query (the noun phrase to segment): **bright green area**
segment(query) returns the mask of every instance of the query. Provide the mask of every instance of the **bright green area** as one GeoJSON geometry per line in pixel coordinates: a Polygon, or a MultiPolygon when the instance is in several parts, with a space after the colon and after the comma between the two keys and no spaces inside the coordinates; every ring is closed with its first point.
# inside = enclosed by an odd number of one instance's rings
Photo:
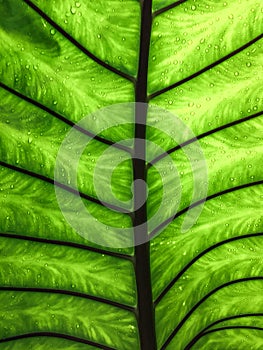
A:
{"type": "MultiPolygon", "coordinates": [[[[152,34],[152,43],[149,60],[148,92],[152,93],[157,91],[181,80],[193,74],[215,62],[227,55],[238,49],[261,34],[263,29],[262,22],[262,3],[253,0],[237,1],[224,1],[205,0],[197,4],[195,0],[190,0],[175,8],[165,12],[154,19],[152,34]]],[[[239,75],[241,67],[236,66],[236,74],[233,78],[239,75]]],[[[217,78],[221,80],[220,73],[217,78]]]]}
{"type": "Polygon", "coordinates": [[[52,288],[83,293],[85,294],[115,301],[132,306],[136,304],[134,274],[132,265],[129,261],[81,249],[41,243],[1,237],[0,248],[2,252],[0,260],[1,267],[0,276],[0,282],[1,286],[9,286],[13,284],[18,287],[52,288]]]}
{"type": "Polygon", "coordinates": [[[116,348],[125,349],[138,348],[138,342],[135,317],[131,312],[119,309],[119,308],[79,297],[75,297],[66,295],[51,293],[1,291],[1,338],[10,337],[19,334],[30,332],[51,331],[86,339],[116,348]]]}
{"type": "Polygon", "coordinates": [[[262,185],[240,190],[217,197],[206,202],[204,208],[195,225],[187,233],[181,233],[180,227],[185,219],[186,213],[171,223],[163,232],[163,233],[153,240],[151,245],[152,249],[151,255],[152,267],[153,291],[155,300],[161,292],[178,273],[195,257],[208,248],[220,242],[236,237],[242,238],[243,235],[256,233],[263,231],[262,216],[262,212],[259,204],[262,191],[262,185]],[[174,259],[175,251],[178,259],[174,259]]]}
{"type": "MultiPolygon", "coordinates": [[[[157,307],[156,312],[157,331],[161,344],[178,323],[178,319],[182,319],[199,300],[214,289],[230,281],[244,278],[262,276],[262,268],[261,264],[263,240],[261,236],[254,239],[245,239],[219,247],[208,253],[189,268],[166,295],[157,307]]],[[[234,300],[236,296],[236,304],[232,310],[227,310],[228,304],[233,301],[221,297],[224,302],[219,303],[220,298],[216,295],[210,298],[207,302],[207,310],[202,312],[197,311],[186,323],[184,330],[179,331],[174,341],[180,342],[181,346],[177,345],[181,350],[185,341],[183,335],[186,329],[190,332],[188,340],[197,328],[211,324],[211,316],[208,310],[213,310],[215,315],[221,309],[221,316],[228,317],[227,311],[236,314],[243,313],[243,308],[247,307],[248,301],[252,296],[250,294],[246,296],[245,300],[237,294],[237,296],[233,295],[234,300]],[[197,326],[192,326],[196,322],[197,326]],[[202,320],[199,319],[202,314],[202,320]]],[[[262,301],[261,295],[255,295],[258,305],[255,307],[255,300],[249,302],[250,310],[257,309],[257,311],[262,310],[262,301]]],[[[256,289],[257,293],[261,289],[256,289]]]]}
{"type": "MultiPolygon", "coordinates": [[[[158,168],[162,175],[161,178],[153,167],[148,171],[148,182],[151,193],[149,197],[148,208],[150,215],[160,206],[161,199],[158,195],[164,183],[167,187],[165,195],[169,201],[169,206],[164,206],[160,208],[161,212],[160,216],[163,220],[173,216],[177,208],[180,210],[190,205],[195,190],[194,202],[204,198],[206,194],[203,191],[207,184],[207,195],[209,196],[224,190],[252,182],[259,181],[262,179],[262,170],[260,164],[262,160],[262,117],[258,117],[229,128],[225,129],[201,139],[198,143],[194,143],[174,152],[169,156],[158,162],[158,168]],[[175,168],[178,172],[178,178],[175,182],[175,168]],[[193,157],[189,161],[189,156],[193,157]],[[205,158],[205,162],[201,161],[205,158]]],[[[153,227],[149,227],[149,232],[160,222],[154,222],[153,227]]]]}
{"type": "Polygon", "coordinates": [[[225,330],[207,335],[200,339],[192,348],[194,350],[204,349],[205,350],[210,350],[211,348],[217,350],[221,350],[223,346],[223,348],[227,350],[234,350],[238,349],[242,350],[251,349],[259,350],[263,347],[262,330],[240,329],[234,329],[232,330],[225,330]]]}
{"type": "MultiPolygon", "coordinates": [[[[0,170],[0,251],[0,287],[54,289],[85,294],[96,301],[82,297],[36,291],[0,291],[0,339],[33,332],[55,332],[77,337],[119,350],[140,349],[138,324],[134,314],[124,307],[136,307],[137,299],[136,280],[133,263],[128,258],[133,255],[133,248],[118,249],[123,239],[122,234],[116,237],[114,228],[125,229],[133,226],[129,215],[105,208],[91,200],[99,198],[112,205],[132,210],[132,184],[133,174],[131,157],[127,151],[108,146],[100,140],[91,140],[83,131],[100,134],[104,139],[114,142],[134,138],[134,116],[131,108],[94,115],[98,109],[120,103],[134,102],[135,97],[133,80],[138,70],[141,14],[139,1],[32,1],[57,25],[57,29],[23,1],[0,0],[1,23],[0,28],[1,43],[0,56],[1,82],[12,90],[0,89],[0,160],[18,169],[13,170],[3,165],[0,170]],[[59,180],[68,187],[61,192],[69,215],[89,230],[89,240],[79,235],[64,218],[57,202],[53,181],[57,155],[61,144],[73,125],[92,113],[82,126],[86,130],[76,131],[59,163],[61,170],[59,180]],[[92,217],[84,216],[77,196],[69,190],[77,189],[88,197],[82,201],[92,217]],[[70,162],[80,156],[77,184],[68,168],[70,162]],[[82,153],[72,146],[76,140],[91,141],[82,153]],[[102,247],[91,242],[100,237],[117,248],[102,247]],[[112,120],[126,123],[103,130],[112,120]],[[55,241],[50,243],[30,241],[30,237],[55,241]],[[99,197],[93,181],[94,177],[100,190],[99,197]],[[83,245],[71,248],[66,243],[83,245]],[[108,180],[113,164],[117,165],[108,180]],[[106,155],[97,171],[102,155],[106,155]],[[110,256],[112,252],[126,255],[110,256]],[[22,174],[23,169],[33,174],[22,174]]],[[[262,3],[252,0],[239,1],[189,0],[154,17],[152,27],[148,77],[148,90],[150,105],[165,109],[169,114],[150,109],[147,118],[147,139],[167,151],[195,136],[210,132],[205,137],[171,153],[148,170],[147,179],[149,191],[148,204],[149,234],[164,221],[192,203],[195,190],[194,202],[215,194],[204,205],[202,212],[198,213],[199,205],[180,216],[158,231],[157,237],[151,241],[150,255],[153,298],[158,301],[155,310],[157,341],[159,350],[186,315],[191,313],[167,346],[167,350],[182,350],[199,333],[214,322],[237,315],[263,312],[262,295],[263,281],[257,280],[240,282],[224,287],[205,300],[193,313],[192,308],[212,290],[234,280],[262,276],[263,223],[262,212],[262,184],[235,190],[235,188],[262,180],[262,129],[263,91],[260,73],[262,69],[262,39],[250,42],[262,34],[262,3]],[[182,229],[188,221],[193,223],[184,233],[182,229]],[[171,288],[159,299],[163,291],[173,281],[171,288]],[[178,129],[177,119],[184,124],[178,129]],[[210,252],[197,257],[210,247],[210,252]],[[161,94],[173,84],[178,85],[161,94]],[[217,194],[232,189],[230,193],[217,194]],[[181,273],[195,259],[194,263],[181,273]]],[[[203,335],[192,349],[259,349],[263,348],[261,331],[235,328],[203,335]]],[[[35,337],[0,343],[2,350],[96,349],[92,346],[54,337],[35,337]]],[[[247,316],[220,322],[211,328],[242,326],[262,327],[263,317],[247,316]]],[[[153,12],[172,4],[172,0],[153,0],[153,12]]],[[[162,152],[147,144],[147,161],[154,160],[162,152]]],[[[132,148],[132,140],[125,145],[132,148]]]]}
{"type": "MultiPolygon", "coordinates": [[[[86,245],[96,246],[77,233],[64,218],[57,202],[54,186],[46,182],[24,174],[1,167],[1,190],[2,196],[1,203],[2,209],[0,212],[0,230],[3,232],[9,232],[29,236],[69,242],[73,242],[86,245]]],[[[91,215],[87,216],[80,212],[78,197],[64,190],[65,200],[69,202],[71,216],[78,215],[79,223],[85,222],[86,226],[94,229],[90,231],[90,238],[100,235],[111,242],[112,238],[110,235],[114,232],[114,228],[128,228],[131,224],[131,220],[126,214],[116,213],[98,204],[83,200],[84,204],[91,215]],[[93,217],[98,218],[100,222],[104,223],[103,229],[99,231],[94,228],[94,221],[93,217]]],[[[133,250],[128,248],[121,251],[131,254],[133,250]]],[[[122,237],[116,237],[116,248],[122,237]]],[[[118,251],[118,248],[112,250],[118,251]]]]}
{"type": "MultiPolygon", "coordinates": [[[[44,111],[1,89],[0,94],[2,101],[2,117],[0,121],[1,147],[0,149],[1,159],[9,164],[20,167],[45,176],[50,179],[54,179],[55,166],[59,166],[63,171],[63,176],[59,177],[62,183],[70,187],[76,188],[72,180],[73,174],[66,166],[67,158],[77,157],[78,147],[70,147],[58,164],[56,160],[61,143],[71,129],[72,128],[44,111]]],[[[107,155],[103,162],[103,169],[110,169],[104,172],[96,172],[96,179],[100,186],[105,186],[101,190],[100,200],[113,204],[109,194],[108,188],[111,184],[112,191],[118,195],[122,201],[127,201],[130,199],[131,177],[131,162],[120,163],[121,159],[126,157],[127,152],[111,147],[93,139],[79,131],[75,131],[74,136],[74,142],[87,144],[81,157],[78,168],[78,187],[80,191],[94,198],[98,198],[95,190],[93,180],[98,159],[106,152],[107,155]],[[106,183],[107,178],[107,174],[111,168],[111,162],[117,162],[118,166],[110,183],[106,183]]],[[[126,208],[131,209],[131,204],[127,203],[126,208]]],[[[115,130],[111,130],[113,135],[115,130]]],[[[114,135],[118,136],[117,131],[114,135]]]]}
{"type": "MultiPolygon", "coordinates": [[[[259,73],[258,72],[262,70],[263,62],[262,63],[263,40],[261,39],[236,55],[211,69],[175,88],[159,96],[152,99],[151,103],[169,111],[172,115],[157,119],[154,115],[149,114],[149,121],[150,125],[155,126],[157,130],[150,129],[148,133],[148,139],[162,146],[166,151],[175,146],[175,142],[168,138],[162,138],[158,128],[162,130],[168,123],[171,129],[174,122],[173,115],[177,116],[193,133],[196,136],[232,122],[236,121],[259,112],[263,110],[263,102],[262,98],[263,90],[259,73]],[[238,68],[238,75],[235,74],[238,68]]],[[[184,134],[176,135],[177,139],[181,143],[189,139],[184,134]]]]}
{"type": "Polygon", "coordinates": [[[247,327],[245,326],[249,326],[263,328],[263,319],[262,315],[256,315],[252,316],[246,315],[243,317],[241,316],[233,319],[225,320],[213,326],[209,327],[209,331],[212,330],[224,327],[235,327],[241,325],[247,327]]]}
{"type": "MultiPolygon", "coordinates": [[[[0,56],[3,63],[1,70],[1,82],[41,103],[75,123],[87,115],[105,106],[117,103],[133,101],[133,84],[111,72],[88,57],[74,45],[59,33],[52,35],[53,28],[34,11],[23,2],[11,1],[0,3],[2,16],[1,27],[1,47],[0,56]]],[[[93,130],[92,125],[89,125],[89,130],[93,130]]]]}
{"type": "Polygon", "coordinates": [[[0,344],[0,349],[8,350],[12,350],[15,348],[21,350],[32,350],[36,349],[36,345],[38,350],[55,350],[53,349],[62,350],[95,350],[99,348],[91,346],[89,345],[55,337],[34,337],[32,338],[24,339],[20,340],[12,341],[2,344],[0,344]]]}
{"type": "MultiPolygon", "coordinates": [[[[235,314],[258,312],[262,309],[262,289],[263,285],[262,281],[248,281],[237,283],[221,289],[203,302],[200,307],[198,307],[189,320],[185,323],[167,348],[168,350],[174,349],[176,343],[176,348],[183,349],[189,339],[191,339],[193,335],[197,333],[207,325],[218,319],[235,314]],[[188,340],[183,336],[187,329],[188,335],[188,340]],[[224,300],[224,303],[218,303],[219,299],[224,300]]],[[[200,291],[195,290],[197,294],[200,291]]]]}
{"type": "MultiPolygon", "coordinates": [[[[137,72],[140,25],[140,6],[139,1],[133,0],[129,0],[121,1],[117,0],[97,1],[90,0],[86,1],[73,2],[69,0],[64,0],[54,1],[53,5],[48,2],[35,0],[34,3],[56,23],[94,55],[98,58],[120,70],[129,74],[135,76],[137,72]]],[[[56,35],[56,32],[52,33],[51,34],[56,35]]]]}

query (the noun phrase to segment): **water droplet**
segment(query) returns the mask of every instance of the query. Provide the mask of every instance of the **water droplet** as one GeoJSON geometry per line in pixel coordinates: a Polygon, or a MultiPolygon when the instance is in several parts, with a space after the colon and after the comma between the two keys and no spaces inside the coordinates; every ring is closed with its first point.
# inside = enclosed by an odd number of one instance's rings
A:
{"type": "Polygon", "coordinates": [[[54,105],[57,105],[58,102],[55,100],[53,102],[54,105]]]}
{"type": "Polygon", "coordinates": [[[76,9],[73,7],[72,6],[70,10],[72,14],[75,14],[76,13],[76,9]]]}
{"type": "Polygon", "coordinates": [[[54,35],[56,33],[55,29],[51,29],[50,31],[51,35],[54,35]]]}
{"type": "Polygon", "coordinates": [[[98,34],[97,37],[99,39],[101,39],[101,34],[98,34]]]}
{"type": "Polygon", "coordinates": [[[248,67],[252,66],[251,65],[251,62],[247,62],[246,65],[248,67]]]}
{"type": "Polygon", "coordinates": [[[81,3],[80,2],[76,2],[75,5],[78,9],[81,5],[81,3]]]}
{"type": "Polygon", "coordinates": [[[191,9],[194,11],[196,10],[196,6],[194,5],[190,7],[192,8],[191,9]]]}

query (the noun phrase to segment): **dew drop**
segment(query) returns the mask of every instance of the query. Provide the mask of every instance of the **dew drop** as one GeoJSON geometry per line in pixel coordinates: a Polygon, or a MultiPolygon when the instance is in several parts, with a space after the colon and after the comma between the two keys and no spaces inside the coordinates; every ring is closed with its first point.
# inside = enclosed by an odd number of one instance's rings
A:
{"type": "Polygon", "coordinates": [[[76,13],[76,9],[73,7],[72,6],[70,10],[73,15],[76,13]]]}
{"type": "Polygon", "coordinates": [[[98,39],[101,39],[101,35],[99,33],[97,36],[98,39]]]}
{"type": "Polygon", "coordinates": [[[55,29],[51,29],[50,32],[51,35],[54,35],[56,33],[55,29]]]}

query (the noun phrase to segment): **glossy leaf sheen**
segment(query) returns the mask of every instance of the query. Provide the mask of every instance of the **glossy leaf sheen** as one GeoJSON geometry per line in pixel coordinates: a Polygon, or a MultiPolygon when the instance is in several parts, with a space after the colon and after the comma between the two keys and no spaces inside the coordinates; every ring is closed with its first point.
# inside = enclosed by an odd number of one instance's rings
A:
{"type": "MultiPolygon", "coordinates": [[[[160,210],[161,215],[147,226],[149,235],[155,236],[150,243],[150,266],[157,349],[263,349],[262,252],[263,247],[262,178],[263,85],[261,80],[263,33],[262,2],[252,0],[214,1],[152,0],[152,22],[147,73],[147,98],[149,103],[173,113],[164,116],[148,111],[146,138],[160,147],[170,156],[155,154],[154,148],[147,148],[147,159],[153,160],[147,171],[148,194],[146,215],[151,219],[160,207],[163,194],[169,199],[160,210]],[[203,178],[203,168],[197,168],[198,183],[193,183],[193,169],[186,154],[194,154],[197,160],[201,150],[206,161],[207,179],[203,178]],[[196,209],[202,202],[205,206],[193,226],[182,233],[182,226],[187,216],[194,217],[196,209]],[[177,134],[175,115],[194,133],[198,140],[189,140],[189,132],[177,134]],[[178,184],[174,187],[175,168],[178,172],[178,184]],[[206,184],[208,197],[204,198],[202,190],[206,184]],[[192,204],[193,190],[198,194],[192,204]],[[165,133],[168,124],[172,134],[165,133]]],[[[29,1],[1,0],[0,5],[1,18],[0,79],[0,156],[1,160],[0,177],[0,267],[0,349],[43,350],[126,349],[156,350],[140,346],[141,336],[140,315],[138,310],[139,290],[134,262],[136,255],[134,248],[117,249],[121,239],[116,237],[115,248],[101,247],[80,236],[63,217],[56,199],[54,173],[59,147],[73,125],[86,116],[106,106],[136,101],[136,83],[140,61],[140,32],[145,26],[141,19],[142,7],[138,0],[112,1],[29,1]]],[[[60,164],[64,171],[63,184],[73,215],[79,215],[75,190],[80,191],[83,202],[93,216],[104,224],[103,235],[111,241],[112,227],[127,228],[133,225],[131,216],[105,207],[99,201],[93,181],[97,161],[112,143],[133,138],[136,127],[128,116],[122,116],[127,125],[113,127],[103,132],[89,143],[81,156],[78,171],[78,189],[74,188],[71,176],[64,163],[60,164]]],[[[133,210],[132,188],[133,164],[131,156],[120,162],[111,179],[111,191],[123,205],[120,209],[133,210]]],[[[102,201],[115,206],[106,186],[107,176],[115,159],[123,160],[128,150],[116,148],[107,159],[103,172],[95,174],[102,190],[102,201]]],[[[103,120],[93,117],[78,134],[88,140],[103,127],[103,120]]],[[[79,219],[96,236],[90,220],[80,214],[79,219]]]]}

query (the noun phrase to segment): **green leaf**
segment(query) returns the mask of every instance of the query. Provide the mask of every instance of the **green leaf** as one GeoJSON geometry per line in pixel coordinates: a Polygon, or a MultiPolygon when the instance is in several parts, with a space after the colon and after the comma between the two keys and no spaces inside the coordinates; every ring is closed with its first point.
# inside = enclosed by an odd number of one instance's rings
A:
{"type": "Polygon", "coordinates": [[[178,0],[70,1],[30,1],[0,0],[1,71],[0,148],[1,165],[0,258],[0,349],[66,349],[153,350],[262,348],[263,313],[262,294],[263,282],[262,267],[263,230],[262,205],[262,120],[263,90],[261,81],[263,32],[263,7],[259,1],[178,0]],[[77,177],[71,170],[77,161],[77,177]],[[147,190],[138,179],[147,181],[147,190]],[[141,197],[146,203],[137,207],[141,197]],[[68,218],[78,223],[76,228],[68,218]]]}

